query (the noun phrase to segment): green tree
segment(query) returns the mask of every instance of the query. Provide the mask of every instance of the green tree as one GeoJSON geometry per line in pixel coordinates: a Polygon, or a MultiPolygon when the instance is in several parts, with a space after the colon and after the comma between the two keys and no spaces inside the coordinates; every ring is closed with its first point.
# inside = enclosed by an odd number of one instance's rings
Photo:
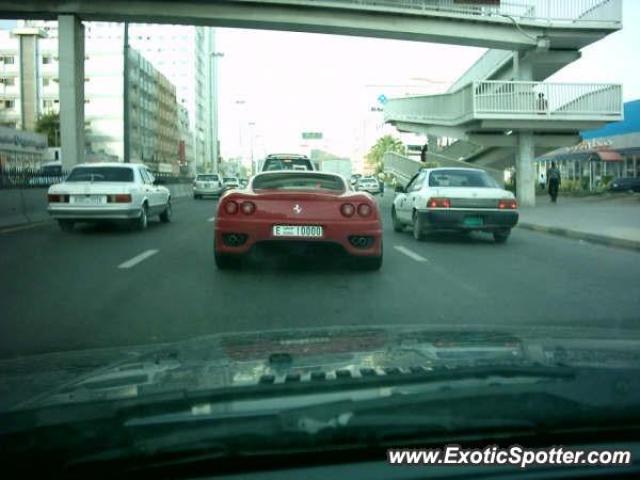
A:
{"type": "Polygon", "coordinates": [[[47,135],[48,145],[51,147],[60,147],[60,119],[58,113],[49,112],[44,114],[39,117],[36,123],[35,132],[47,135]]]}
{"type": "Polygon", "coordinates": [[[374,171],[377,174],[383,171],[383,157],[386,152],[394,152],[403,155],[406,153],[406,149],[400,140],[390,135],[386,135],[379,138],[375,144],[370,149],[365,158],[366,162],[374,171]]]}

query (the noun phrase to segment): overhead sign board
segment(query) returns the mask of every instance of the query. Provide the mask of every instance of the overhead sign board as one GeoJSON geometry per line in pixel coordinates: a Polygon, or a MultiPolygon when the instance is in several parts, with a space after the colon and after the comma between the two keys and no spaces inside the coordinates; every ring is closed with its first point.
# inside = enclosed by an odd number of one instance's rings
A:
{"type": "Polygon", "coordinates": [[[323,136],[322,132],[302,132],[302,139],[305,140],[320,140],[324,137],[323,136]]]}

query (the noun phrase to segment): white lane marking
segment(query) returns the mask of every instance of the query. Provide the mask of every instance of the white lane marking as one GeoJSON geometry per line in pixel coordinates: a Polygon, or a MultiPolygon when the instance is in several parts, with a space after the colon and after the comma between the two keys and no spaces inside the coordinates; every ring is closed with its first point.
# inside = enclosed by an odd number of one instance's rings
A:
{"type": "Polygon", "coordinates": [[[416,253],[408,249],[403,246],[397,245],[393,247],[398,251],[418,262],[427,262],[427,259],[416,253]]]}
{"type": "Polygon", "coordinates": [[[23,225],[12,227],[8,227],[0,230],[1,235],[2,234],[11,233],[24,230],[31,229],[43,226],[51,222],[44,221],[31,224],[23,225]]]}
{"type": "Polygon", "coordinates": [[[210,218],[206,221],[210,222],[214,222],[215,220],[215,216],[214,216],[210,218]]]}
{"type": "Polygon", "coordinates": [[[151,249],[144,252],[122,263],[117,267],[120,269],[129,269],[148,258],[158,253],[159,250],[155,249],[151,249]]]}

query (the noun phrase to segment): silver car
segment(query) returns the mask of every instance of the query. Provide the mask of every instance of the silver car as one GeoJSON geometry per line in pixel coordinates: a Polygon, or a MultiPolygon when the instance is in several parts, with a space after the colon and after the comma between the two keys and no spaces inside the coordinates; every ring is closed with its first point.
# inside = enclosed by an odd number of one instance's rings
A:
{"type": "Polygon", "coordinates": [[[381,192],[380,183],[376,178],[372,177],[362,177],[357,181],[356,186],[356,190],[361,191],[365,191],[372,194],[377,194],[381,192]]]}
{"type": "Polygon", "coordinates": [[[193,195],[194,199],[198,199],[204,196],[220,196],[224,189],[224,186],[219,175],[215,174],[198,174],[194,180],[193,189],[193,195]]]}
{"type": "Polygon", "coordinates": [[[236,177],[224,177],[223,180],[223,185],[224,189],[228,190],[229,189],[235,189],[239,188],[240,184],[239,179],[236,177]]]}

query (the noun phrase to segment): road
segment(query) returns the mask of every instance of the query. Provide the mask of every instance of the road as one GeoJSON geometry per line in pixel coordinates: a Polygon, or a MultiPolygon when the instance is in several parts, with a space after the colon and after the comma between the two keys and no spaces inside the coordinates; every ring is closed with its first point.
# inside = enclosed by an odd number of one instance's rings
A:
{"type": "Polygon", "coordinates": [[[205,334],[252,330],[351,325],[429,324],[511,326],[597,326],[611,328],[637,328],[640,309],[640,254],[633,252],[517,229],[506,245],[495,245],[490,236],[474,235],[470,237],[440,236],[418,244],[409,233],[396,233],[390,228],[389,195],[383,200],[384,222],[384,265],[380,272],[353,271],[335,262],[282,266],[253,264],[239,271],[217,271],[212,258],[212,234],[216,200],[181,200],[175,204],[174,221],[168,225],[153,221],[145,232],[133,232],[118,228],[85,226],[70,234],[61,232],[54,223],[0,232],[0,317],[0,358],[46,352],[174,341],[205,334]]]}

